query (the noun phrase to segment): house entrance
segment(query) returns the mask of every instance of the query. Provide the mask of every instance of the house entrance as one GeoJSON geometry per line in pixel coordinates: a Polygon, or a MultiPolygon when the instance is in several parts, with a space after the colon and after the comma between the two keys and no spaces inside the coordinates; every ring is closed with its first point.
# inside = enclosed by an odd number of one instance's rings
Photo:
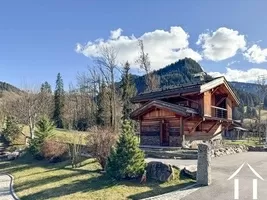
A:
{"type": "Polygon", "coordinates": [[[169,136],[168,127],[168,123],[164,122],[162,122],[161,127],[161,145],[164,146],[169,146],[169,136]]]}

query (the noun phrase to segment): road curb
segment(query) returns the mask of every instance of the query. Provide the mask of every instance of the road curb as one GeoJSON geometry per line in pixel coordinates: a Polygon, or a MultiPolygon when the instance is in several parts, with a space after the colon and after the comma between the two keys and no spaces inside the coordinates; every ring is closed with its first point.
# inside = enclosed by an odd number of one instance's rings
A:
{"type": "Polygon", "coordinates": [[[9,188],[11,195],[14,199],[15,200],[19,200],[18,196],[15,194],[14,187],[13,188],[14,182],[14,177],[10,174],[5,174],[10,177],[11,181],[10,182],[10,188],[9,188]]]}

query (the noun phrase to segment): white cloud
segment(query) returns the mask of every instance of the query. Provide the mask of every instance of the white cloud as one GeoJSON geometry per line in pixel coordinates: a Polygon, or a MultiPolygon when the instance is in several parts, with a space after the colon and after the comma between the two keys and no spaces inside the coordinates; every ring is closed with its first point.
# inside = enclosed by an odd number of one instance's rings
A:
{"type": "Polygon", "coordinates": [[[254,45],[250,47],[247,51],[243,53],[244,57],[250,62],[253,63],[257,63],[257,64],[265,62],[267,62],[267,48],[265,49],[261,49],[258,45],[254,44],[254,45]]]}
{"type": "Polygon", "coordinates": [[[199,62],[202,58],[200,54],[189,47],[189,34],[187,33],[180,27],[174,26],[176,27],[171,27],[169,31],[161,30],[157,30],[150,32],[145,33],[138,38],[133,35],[131,36],[125,36],[121,35],[123,29],[118,29],[114,31],[111,31],[110,39],[105,40],[103,39],[99,39],[92,42],[90,41],[84,45],[78,43],[75,50],[77,53],[81,53],[88,57],[97,57],[99,54],[98,50],[100,46],[105,45],[112,46],[119,52],[117,57],[119,64],[128,60],[133,65],[139,54],[138,39],[143,40],[145,50],[149,55],[151,63],[151,67],[154,69],[158,69],[185,57],[189,57],[199,62]]]}
{"type": "Polygon", "coordinates": [[[230,66],[241,62],[239,61],[232,61],[228,63],[227,62],[227,66],[230,66]]]}
{"type": "Polygon", "coordinates": [[[210,75],[216,77],[221,76],[225,76],[228,81],[232,81],[247,82],[253,82],[257,81],[258,77],[262,75],[267,77],[267,69],[253,68],[250,69],[246,71],[234,69],[228,68],[226,68],[226,72],[225,73],[215,72],[209,72],[210,75]]]}
{"type": "Polygon", "coordinates": [[[237,51],[240,50],[244,51],[246,46],[246,42],[245,37],[244,35],[239,34],[239,32],[235,30],[226,28],[227,27],[222,27],[213,32],[209,32],[200,34],[198,40],[196,44],[202,46],[203,50],[203,54],[206,59],[214,61],[219,61],[227,59],[232,57],[236,55],[237,51]]]}
{"type": "Polygon", "coordinates": [[[111,31],[110,32],[110,38],[113,39],[118,39],[120,37],[123,30],[120,28],[119,29],[111,31]]]}

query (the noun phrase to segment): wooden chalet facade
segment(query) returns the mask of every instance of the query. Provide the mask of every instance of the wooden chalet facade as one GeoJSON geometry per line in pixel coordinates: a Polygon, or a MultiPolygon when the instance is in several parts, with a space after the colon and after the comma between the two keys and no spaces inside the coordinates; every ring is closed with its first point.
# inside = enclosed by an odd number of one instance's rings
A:
{"type": "Polygon", "coordinates": [[[189,141],[201,140],[208,141],[212,140],[218,136],[233,123],[232,116],[233,108],[239,104],[239,101],[236,95],[224,77],[219,77],[207,82],[188,85],[183,85],[170,89],[139,94],[131,100],[134,103],[139,103],[141,106],[131,113],[131,118],[140,122],[140,137],[141,145],[166,146],[182,146],[183,141],[189,141]]]}

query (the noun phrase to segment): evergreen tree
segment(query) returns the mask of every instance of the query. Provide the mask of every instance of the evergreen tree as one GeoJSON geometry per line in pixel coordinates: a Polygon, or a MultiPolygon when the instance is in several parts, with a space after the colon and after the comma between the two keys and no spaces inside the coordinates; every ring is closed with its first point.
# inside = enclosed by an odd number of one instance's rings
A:
{"type": "Polygon", "coordinates": [[[37,130],[36,131],[36,137],[41,138],[45,138],[51,135],[53,132],[55,128],[55,126],[53,122],[49,120],[49,118],[45,116],[44,116],[37,122],[36,126],[37,130]]]}
{"type": "Polygon", "coordinates": [[[43,84],[42,82],[41,88],[41,92],[45,92],[51,94],[52,94],[52,91],[51,86],[46,80],[43,84]]]}
{"type": "Polygon", "coordinates": [[[64,89],[63,80],[60,74],[61,73],[58,73],[56,83],[56,85],[54,97],[54,103],[55,105],[53,118],[55,122],[57,128],[63,128],[63,117],[64,99],[64,89]]]}
{"type": "Polygon", "coordinates": [[[267,108],[267,94],[264,99],[264,106],[266,110],[267,108]]]}
{"type": "Polygon", "coordinates": [[[36,129],[36,134],[35,138],[31,140],[30,145],[29,152],[37,159],[42,159],[43,157],[41,151],[42,146],[47,138],[51,137],[53,133],[55,127],[53,122],[48,119],[48,118],[44,116],[37,122],[36,126],[37,130],[36,129]]]}
{"type": "Polygon", "coordinates": [[[246,107],[246,111],[245,116],[249,118],[250,116],[251,118],[251,111],[252,113],[251,108],[250,106],[246,106],[245,109],[246,107]]]}
{"type": "Polygon", "coordinates": [[[104,81],[103,80],[101,84],[99,80],[99,93],[97,97],[97,106],[96,119],[97,125],[102,126],[106,126],[110,125],[110,120],[109,103],[109,98],[107,89],[106,85],[104,81]]]}
{"type": "Polygon", "coordinates": [[[116,145],[116,148],[112,150],[111,154],[108,159],[106,170],[108,174],[112,177],[116,179],[133,178],[140,176],[144,172],[146,164],[145,165],[144,155],[143,151],[139,148],[138,142],[134,134],[133,128],[131,124],[127,119],[123,123],[122,128],[122,132],[116,145]]]}
{"type": "Polygon", "coordinates": [[[258,116],[257,112],[255,108],[252,108],[252,111],[251,116],[253,117],[257,117],[258,116]]]}
{"type": "Polygon", "coordinates": [[[13,141],[18,138],[19,134],[22,132],[22,128],[19,126],[17,122],[13,117],[9,116],[6,118],[5,125],[5,126],[2,132],[4,139],[4,141],[8,144],[13,143],[11,142],[15,142],[13,141]]]}
{"type": "Polygon", "coordinates": [[[133,106],[130,100],[134,95],[135,95],[136,91],[135,87],[132,82],[131,75],[129,72],[130,68],[130,66],[128,62],[126,62],[123,70],[122,79],[122,86],[121,84],[122,92],[122,100],[123,104],[122,115],[123,113],[122,119],[125,120],[130,120],[130,113],[132,112],[133,108],[133,106]]]}

